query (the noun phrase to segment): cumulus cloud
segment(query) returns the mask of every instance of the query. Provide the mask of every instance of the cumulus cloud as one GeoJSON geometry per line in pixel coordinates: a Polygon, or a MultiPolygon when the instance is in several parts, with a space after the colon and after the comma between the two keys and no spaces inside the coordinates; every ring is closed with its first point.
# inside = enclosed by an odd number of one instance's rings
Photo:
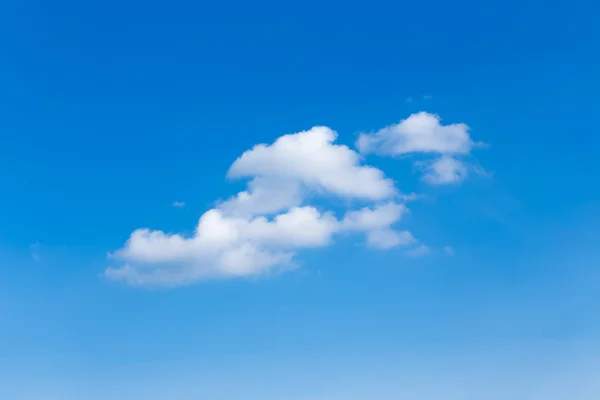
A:
{"type": "Polygon", "coordinates": [[[359,136],[357,144],[358,149],[364,153],[375,153],[385,155],[398,155],[417,152],[448,154],[467,154],[473,146],[469,133],[469,127],[465,124],[458,124],[442,125],[439,116],[425,112],[421,112],[412,115],[397,124],[391,125],[371,134],[364,133],[359,136]]]}
{"type": "Polygon", "coordinates": [[[470,135],[470,129],[467,124],[461,123],[443,125],[439,116],[425,112],[419,112],[412,115],[398,123],[386,127],[372,133],[360,133],[356,145],[360,152],[364,154],[372,153],[385,156],[395,156],[421,154],[437,156],[437,159],[428,162],[428,167],[423,178],[427,182],[433,184],[445,184],[459,182],[465,178],[469,169],[469,164],[459,158],[465,158],[471,154],[471,150],[482,145],[473,141],[470,135]]]}
{"type": "Polygon", "coordinates": [[[306,131],[282,136],[271,144],[260,144],[245,152],[232,164],[227,174],[229,178],[249,178],[247,189],[222,202],[201,216],[193,234],[188,236],[147,229],[139,229],[133,232],[123,247],[108,256],[117,265],[106,269],[106,276],[137,285],[179,285],[211,278],[236,277],[259,275],[295,267],[294,256],[301,249],[322,247],[330,244],[336,234],[363,234],[368,246],[383,249],[415,243],[416,239],[407,231],[396,231],[393,227],[408,211],[392,181],[379,169],[363,164],[358,153],[346,146],[335,144],[337,133],[326,127],[316,127],[306,131]],[[308,194],[314,197],[323,195],[371,203],[369,206],[354,210],[348,210],[339,217],[330,211],[320,211],[317,207],[305,204],[308,194]]]}
{"type": "Polygon", "coordinates": [[[231,166],[228,176],[233,178],[260,177],[267,180],[292,180],[317,190],[344,197],[371,200],[381,200],[394,195],[396,191],[393,181],[385,176],[381,170],[370,166],[360,165],[360,155],[344,145],[337,145],[333,143],[337,138],[337,133],[326,127],[315,127],[307,131],[282,136],[271,145],[260,144],[242,154],[231,166]]]}
{"type": "Polygon", "coordinates": [[[119,268],[109,268],[106,273],[109,277],[123,279],[133,284],[180,284],[208,278],[244,276],[261,274],[275,268],[293,268],[292,258],[297,250],[307,248],[316,248],[329,245],[335,233],[348,232],[366,232],[368,245],[382,249],[414,243],[415,239],[408,231],[397,232],[389,227],[399,220],[404,212],[404,206],[390,203],[379,207],[350,212],[340,221],[331,213],[321,213],[312,206],[296,207],[271,219],[261,216],[246,218],[226,216],[220,209],[209,210],[200,219],[193,235],[189,237],[144,229],[134,231],[123,248],[110,255],[113,259],[125,261],[125,265],[119,268]]]}
{"type": "Polygon", "coordinates": [[[333,233],[338,230],[337,220],[330,214],[322,214],[311,206],[294,208],[269,220],[262,216],[249,219],[225,216],[221,210],[212,209],[203,214],[198,223],[193,236],[189,237],[144,229],[134,231],[124,247],[111,255],[111,258],[124,261],[125,265],[120,268],[108,268],[107,275],[114,278],[121,278],[133,284],[180,284],[202,279],[226,276],[243,276],[259,274],[277,266],[288,267],[296,249],[327,246],[333,233]]]}
{"type": "MultiPolygon", "coordinates": [[[[399,246],[414,246],[408,253],[416,257],[430,253],[429,247],[421,243],[407,230],[399,230],[396,226],[409,211],[405,203],[421,198],[414,194],[404,195],[397,189],[394,182],[379,169],[365,164],[360,154],[347,146],[336,143],[337,133],[328,127],[318,126],[309,130],[281,136],[269,144],[259,144],[241,154],[232,164],[227,173],[228,179],[243,179],[247,181],[245,190],[219,202],[200,217],[192,234],[169,233],[146,228],[134,230],[123,247],[108,255],[112,266],[104,271],[107,277],[136,285],[176,286],[207,279],[264,275],[296,267],[295,254],[305,249],[324,247],[332,244],[338,235],[359,235],[367,246],[377,249],[387,249],[399,246]],[[328,210],[313,203],[320,198],[338,198],[347,208],[328,210]]],[[[430,154],[436,156],[423,164],[424,180],[434,184],[444,184],[458,182],[465,178],[470,168],[464,160],[476,144],[470,137],[468,125],[462,124],[442,125],[438,116],[422,112],[374,133],[360,135],[357,145],[361,152],[385,155],[430,154]]],[[[184,202],[175,202],[172,206],[183,207],[184,202]]]]}

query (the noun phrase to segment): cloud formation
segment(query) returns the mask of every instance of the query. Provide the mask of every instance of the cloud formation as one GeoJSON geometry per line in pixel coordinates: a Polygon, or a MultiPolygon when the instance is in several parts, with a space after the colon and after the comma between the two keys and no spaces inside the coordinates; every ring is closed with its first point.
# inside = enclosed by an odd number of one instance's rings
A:
{"type": "Polygon", "coordinates": [[[227,177],[249,179],[246,190],[222,202],[201,216],[193,235],[189,237],[146,229],[139,229],[133,232],[124,247],[109,255],[110,260],[118,265],[105,270],[108,277],[139,285],[177,285],[212,278],[251,276],[294,267],[294,255],[301,249],[329,246],[336,234],[363,234],[367,245],[376,248],[385,249],[417,242],[410,232],[396,230],[391,226],[399,221],[408,211],[393,181],[377,168],[362,164],[360,154],[344,145],[336,145],[337,133],[326,127],[315,127],[309,130],[280,137],[273,144],[260,144],[243,153],[230,167],[227,177]],[[333,211],[322,211],[312,205],[305,204],[308,197],[313,198],[325,196],[371,203],[367,207],[343,212],[338,218],[333,211]]]}
{"type": "MultiPolygon", "coordinates": [[[[294,257],[299,250],[329,246],[337,235],[361,235],[367,246],[378,249],[388,249],[400,246],[414,246],[409,255],[422,256],[429,252],[429,248],[417,240],[409,231],[399,230],[394,226],[409,212],[405,202],[417,199],[416,195],[404,195],[395,186],[394,182],[379,169],[365,164],[359,153],[345,145],[336,144],[337,133],[328,127],[318,126],[306,131],[282,136],[270,144],[259,144],[245,152],[233,162],[227,174],[229,179],[248,179],[246,189],[219,203],[201,216],[192,235],[174,234],[143,228],[133,232],[123,247],[108,255],[112,265],[104,271],[107,277],[136,285],[176,286],[206,279],[263,275],[296,267],[294,257]],[[314,205],[314,199],[341,199],[344,205],[363,203],[362,206],[333,211],[314,205]]],[[[358,146],[361,151],[392,155],[416,152],[441,153],[442,157],[426,166],[425,179],[434,183],[447,183],[459,180],[467,173],[451,155],[468,153],[474,145],[464,124],[441,126],[438,117],[419,112],[398,124],[359,138],[358,146]]]]}
{"type": "Polygon", "coordinates": [[[428,161],[423,178],[426,182],[433,184],[446,184],[459,182],[466,178],[470,167],[463,159],[470,155],[472,149],[483,145],[473,141],[470,135],[468,125],[462,123],[443,125],[439,116],[425,112],[419,112],[412,115],[398,123],[386,127],[372,133],[360,133],[356,145],[360,152],[364,154],[375,154],[385,156],[395,156],[421,154],[437,156],[438,158],[428,161]]]}

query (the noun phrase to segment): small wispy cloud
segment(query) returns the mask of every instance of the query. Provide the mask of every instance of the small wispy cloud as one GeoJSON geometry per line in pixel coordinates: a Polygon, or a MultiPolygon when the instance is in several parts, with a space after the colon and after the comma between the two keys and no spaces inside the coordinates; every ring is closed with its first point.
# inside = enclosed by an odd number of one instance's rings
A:
{"type": "Polygon", "coordinates": [[[429,247],[425,245],[421,245],[417,247],[409,251],[408,250],[408,255],[412,257],[421,257],[426,255],[430,253],[431,251],[429,247]]]}
{"type": "Polygon", "coordinates": [[[416,98],[411,96],[408,97],[404,100],[408,103],[411,103],[417,101],[424,100],[428,100],[433,99],[433,96],[429,95],[426,94],[426,95],[417,96],[416,98]]]}
{"type": "Polygon", "coordinates": [[[172,206],[177,208],[181,208],[185,207],[186,203],[184,202],[176,201],[172,203],[172,206]]]}
{"type": "Polygon", "coordinates": [[[39,242],[33,243],[35,244],[30,245],[30,250],[32,258],[36,261],[39,261],[39,256],[38,252],[39,246],[39,242]]]}
{"type": "Polygon", "coordinates": [[[403,194],[399,195],[400,199],[404,202],[408,202],[415,201],[421,199],[426,198],[426,195],[422,194],[419,194],[412,192],[408,194],[403,194]]]}
{"type": "Polygon", "coordinates": [[[455,253],[454,249],[450,246],[445,246],[443,249],[444,252],[449,255],[454,255],[455,253]]]}

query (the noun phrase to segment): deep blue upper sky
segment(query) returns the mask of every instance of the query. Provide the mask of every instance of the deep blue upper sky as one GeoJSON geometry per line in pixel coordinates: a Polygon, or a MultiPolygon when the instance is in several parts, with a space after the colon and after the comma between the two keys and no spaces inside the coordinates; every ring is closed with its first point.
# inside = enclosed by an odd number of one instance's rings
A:
{"type": "Polygon", "coordinates": [[[194,399],[198,398],[319,400],[356,399],[596,399],[600,389],[592,378],[597,372],[598,341],[600,201],[597,112],[600,87],[599,7],[590,1],[555,2],[529,1],[328,2],[54,1],[9,1],[0,4],[0,397],[19,399],[194,399]],[[226,180],[227,169],[246,149],[321,124],[339,132],[337,142],[353,148],[358,134],[394,124],[421,110],[441,116],[443,124],[468,123],[473,139],[489,146],[473,150],[474,161],[487,171],[487,176],[472,174],[457,185],[427,185],[406,157],[363,156],[365,162],[383,170],[403,192],[428,196],[408,204],[411,211],[401,225],[433,250],[424,257],[409,257],[404,248],[377,252],[348,236],[327,247],[298,252],[298,269],[268,278],[203,280],[188,286],[157,290],[130,286],[104,277],[108,253],[122,248],[133,230],[144,227],[191,235],[199,217],[216,203],[244,189],[244,180],[226,180]],[[443,247],[451,246],[455,255],[444,254],[443,247]]]}

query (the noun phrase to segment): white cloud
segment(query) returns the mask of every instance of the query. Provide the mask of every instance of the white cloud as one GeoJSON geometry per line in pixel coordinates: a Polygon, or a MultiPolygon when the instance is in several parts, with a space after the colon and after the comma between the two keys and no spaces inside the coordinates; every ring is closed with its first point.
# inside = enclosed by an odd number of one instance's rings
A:
{"type": "MultiPolygon", "coordinates": [[[[417,246],[408,253],[413,256],[423,256],[431,250],[416,240],[411,233],[394,227],[409,210],[404,203],[419,198],[416,194],[402,195],[393,182],[379,169],[363,164],[360,154],[344,145],[336,144],[337,133],[329,128],[320,126],[302,132],[281,136],[271,144],[260,144],[245,152],[233,162],[227,174],[228,178],[248,179],[246,189],[219,203],[201,216],[192,235],[172,234],[157,230],[139,229],[133,232],[123,247],[108,256],[115,265],[105,270],[106,276],[137,285],[180,285],[211,278],[240,277],[262,275],[295,267],[294,256],[299,250],[329,246],[337,235],[359,234],[364,237],[367,246],[380,249],[411,245],[417,246]],[[306,203],[320,196],[341,198],[344,204],[364,203],[362,208],[345,210],[327,211],[306,203]]],[[[466,176],[469,167],[456,157],[467,155],[474,145],[465,124],[441,125],[439,117],[426,113],[420,113],[372,134],[361,134],[358,145],[362,152],[394,155],[414,153],[436,153],[438,158],[426,164],[424,179],[432,183],[458,182],[466,176]]],[[[172,206],[183,207],[184,202],[175,202],[172,206]]]]}
{"type": "Polygon", "coordinates": [[[428,153],[453,154],[465,154],[469,153],[474,144],[469,135],[469,127],[465,124],[441,125],[439,116],[420,111],[397,124],[391,125],[371,134],[362,133],[359,137],[357,146],[362,153],[375,153],[385,155],[398,155],[417,152],[428,153]]]}
{"type": "Polygon", "coordinates": [[[314,190],[328,192],[335,195],[351,198],[370,200],[381,200],[393,196],[396,192],[393,181],[385,176],[381,170],[370,166],[360,165],[360,156],[345,145],[337,145],[333,143],[337,138],[337,133],[326,127],[315,127],[307,131],[282,136],[271,145],[260,144],[242,154],[231,166],[228,176],[233,178],[258,177],[271,179],[296,181],[314,190]]]}
{"type": "Polygon", "coordinates": [[[186,207],[185,206],[185,202],[176,201],[172,203],[172,206],[178,208],[186,207]]]}
{"type": "Polygon", "coordinates": [[[209,210],[200,219],[193,236],[189,237],[144,229],[134,231],[123,248],[112,254],[110,258],[124,262],[124,267],[110,268],[106,272],[109,277],[123,279],[132,284],[167,285],[181,284],[209,278],[259,275],[277,267],[291,267],[295,250],[328,246],[336,232],[366,232],[368,245],[382,249],[415,243],[415,240],[409,232],[396,232],[389,226],[398,221],[403,213],[401,205],[395,206],[387,204],[379,208],[367,209],[347,213],[343,221],[339,221],[330,213],[321,213],[312,206],[296,207],[271,219],[261,216],[246,218],[226,216],[220,209],[209,210]]]}
{"type": "Polygon", "coordinates": [[[228,276],[243,276],[260,274],[273,267],[289,265],[295,249],[326,246],[330,242],[332,234],[339,229],[338,221],[330,214],[321,214],[314,207],[297,207],[270,220],[264,217],[257,217],[250,219],[225,216],[221,210],[213,209],[206,212],[200,219],[192,237],[142,229],[134,231],[124,247],[110,256],[125,263],[125,267],[107,269],[107,275],[114,278],[121,278],[133,284],[181,284],[201,279],[228,276]]]}
{"type": "Polygon", "coordinates": [[[187,236],[143,229],[134,231],[123,248],[109,255],[110,259],[122,265],[106,269],[108,277],[139,285],[174,285],[190,283],[201,279],[258,275],[293,267],[293,258],[297,250],[326,246],[330,244],[334,235],[340,233],[363,233],[369,246],[383,249],[415,243],[410,232],[393,230],[392,226],[408,211],[406,206],[391,200],[400,196],[393,183],[381,170],[361,164],[360,156],[348,147],[334,144],[337,134],[327,127],[316,127],[308,131],[282,136],[271,145],[261,144],[242,154],[232,165],[228,173],[229,178],[251,178],[246,189],[201,215],[193,236],[187,236]],[[326,195],[377,203],[369,207],[348,211],[340,221],[332,212],[320,212],[315,206],[303,205],[308,191],[313,195],[326,195]]]}
{"type": "Polygon", "coordinates": [[[372,133],[363,133],[359,135],[356,145],[360,152],[367,154],[371,153],[388,156],[394,156],[416,154],[435,154],[442,155],[439,159],[430,163],[423,180],[433,184],[445,184],[459,182],[467,176],[468,166],[464,161],[460,161],[457,157],[464,157],[470,155],[472,149],[483,144],[474,142],[471,138],[468,125],[462,123],[443,125],[439,116],[425,112],[419,112],[410,116],[399,123],[384,128],[372,133]]]}

